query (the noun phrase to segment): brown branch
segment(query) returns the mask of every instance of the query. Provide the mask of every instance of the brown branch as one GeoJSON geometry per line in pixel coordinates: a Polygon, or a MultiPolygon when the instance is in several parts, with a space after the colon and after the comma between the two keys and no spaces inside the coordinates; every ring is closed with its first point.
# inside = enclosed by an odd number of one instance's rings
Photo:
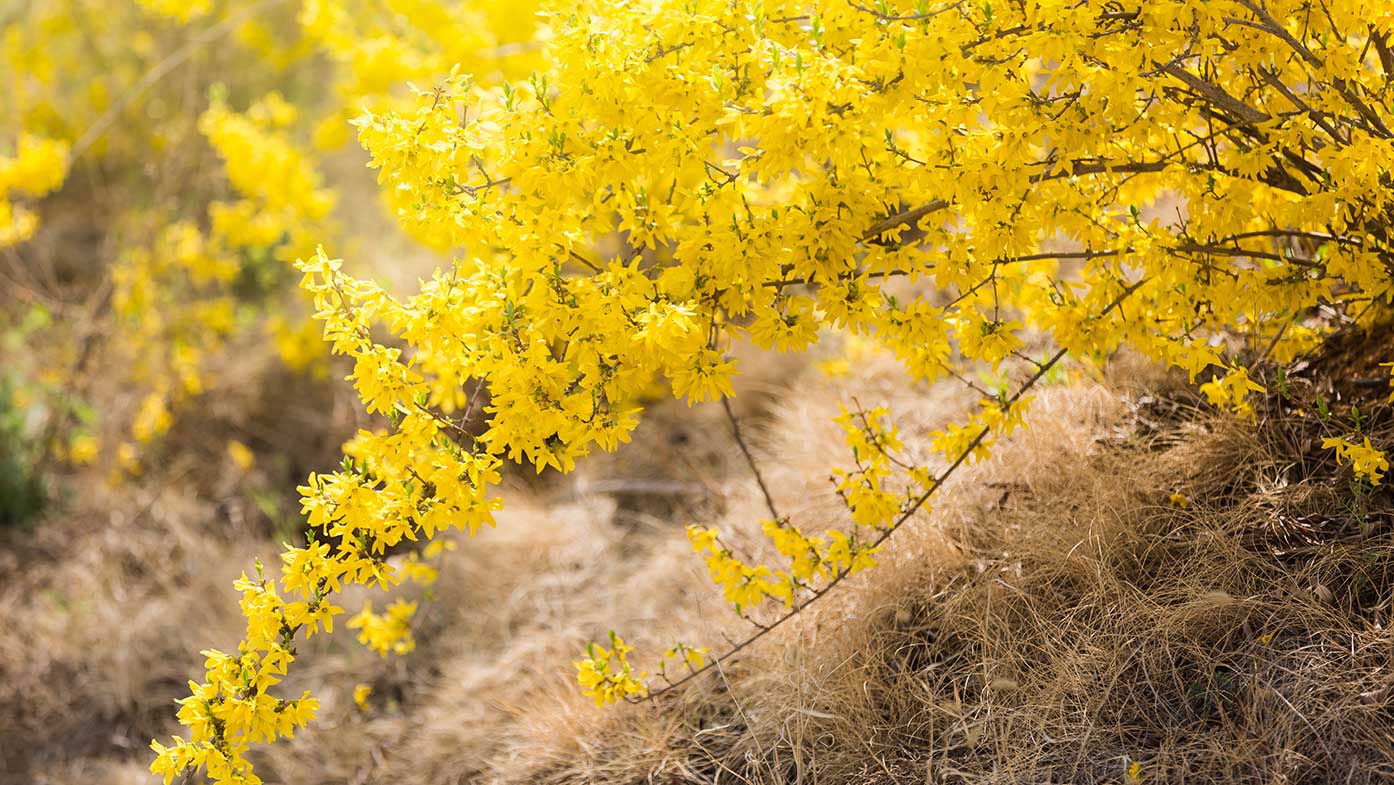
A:
{"type": "Polygon", "coordinates": [[[1276,89],[1295,106],[1304,112],[1339,145],[1345,145],[1349,143],[1349,138],[1343,138],[1336,128],[1319,112],[1314,109],[1304,101],[1279,78],[1276,73],[1260,66],[1257,71],[1269,85],[1276,89]]]}
{"type": "MultiPolygon", "coordinates": [[[[990,264],[997,266],[1033,261],[1052,260],[1083,260],[1116,256],[1127,251],[1110,249],[1097,251],[1077,251],[1045,252],[1009,257],[1003,257],[993,260],[990,264]]],[[[887,271],[858,272],[854,271],[838,276],[839,279],[863,276],[870,280],[897,277],[908,275],[914,271],[893,270],[887,271]]],[[[766,282],[766,286],[777,288],[798,285],[811,285],[818,282],[810,278],[796,278],[766,282]]],[[[970,290],[975,291],[982,286],[991,283],[990,279],[985,279],[970,290]]]]}
{"type": "Polygon", "coordinates": [[[744,438],[737,418],[730,404],[729,399],[723,396],[721,400],[726,416],[731,426],[736,442],[755,478],[768,509],[776,523],[785,520],[784,516],[778,511],[770,491],[744,438]]]}
{"type": "Polygon", "coordinates": [[[1360,239],[1339,235],[1292,230],[1276,229],[1259,230],[1237,233],[1215,238],[1212,242],[1219,243],[1236,242],[1240,240],[1260,237],[1277,238],[1289,238],[1307,240],[1321,243],[1330,242],[1358,247],[1365,245],[1360,239]]]}
{"type": "Polygon", "coordinates": [[[870,242],[881,237],[885,233],[903,226],[912,226],[925,216],[949,207],[949,201],[942,199],[937,199],[918,207],[892,215],[878,222],[864,232],[860,238],[861,242],[870,242]]]}
{"type": "Polygon", "coordinates": [[[1183,82],[1196,93],[1230,114],[1252,123],[1259,123],[1272,119],[1268,114],[1245,103],[1227,92],[1222,88],[1205,80],[1181,67],[1180,64],[1173,63],[1161,66],[1161,70],[1183,82]]]}
{"type": "MultiPolygon", "coordinates": [[[[1163,171],[1175,162],[1168,160],[1135,162],[1098,160],[1072,161],[1058,169],[1051,169],[1028,177],[1028,184],[1033,185],[1048,181],[1079,176],[1110,173],[1153,173],[1163,171]]],[[[879,239],[887,232],[906,226],[914,226],[922,217],[949,208],[951,203],[943,199],[936,199],[917,207],[891,215],[874,224],[863,233],[859,240],[864,243],[879,239]]],[[[1056,162],[1044,161],[1035,165],[1051,166],[1056,162]]]]}
{"type": "Polygon", "coordinates": [[[1253,259],[1263,259],[1288,263],[1301,267],[1314,268],[1324,267],[1321,263],[1315,260],[1290,256],[1254,249],[1206,244],[1188,243],[1170,247],[1170,250],[1183,254],[1197,254],[1236,257],[1245,257],[1253,259]]]}
{"type": "Polygon", "coordinates": [[[603,272],[599,265],[571,249],[567,249],[568,255],[574,260],[580,263],[594,272],[598,274],[603,272]]]}
{"type": "Polygon", "coordinates": [[[668,47],[660,45],[659,49],[645,59],[645,64],[650,64],[670,54],[692,46],[692,42],[686,42],[668,47]]]}
{"type": "Polygon", "coordinates": [[[1394,52],[1390,48],[1387,35],[1384,33],[1375,33],[1372,29],[1371,36],[1371,40],[1378,55],[1382,67],[1387,78],[1394,79],[1394,52]]]}

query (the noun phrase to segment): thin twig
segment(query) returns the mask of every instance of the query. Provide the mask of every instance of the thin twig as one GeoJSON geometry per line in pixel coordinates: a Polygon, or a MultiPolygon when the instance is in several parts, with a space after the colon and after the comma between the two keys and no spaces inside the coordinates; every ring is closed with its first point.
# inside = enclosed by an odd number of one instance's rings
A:
{"type": "Polygon", "coordinates": [[[722,397],[721,401],[727,418],[731,425],[735,439],[751,470],[756,480],[767,507],[775,522],[784,521],[784,516],[779,513],[772,496],[753,456],[744,438],[738,421],[727,397],[722,397]]]}

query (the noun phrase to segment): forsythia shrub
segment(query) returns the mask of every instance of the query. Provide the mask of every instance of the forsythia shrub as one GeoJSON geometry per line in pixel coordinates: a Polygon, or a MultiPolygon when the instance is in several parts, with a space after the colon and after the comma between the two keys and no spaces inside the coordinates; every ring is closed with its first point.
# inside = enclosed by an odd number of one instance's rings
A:
{"type": "MultiPolygon", "coordinates": [[[[948,475],[1020,424],[1030,388],[1066,357],[1096,361],[1125,346],[1188,372],[1214,404],[1249,414],[1257,364],[1289,361],[1338,324],[1373,325],[1388,317],[1394,290],[1394,47],[1394,7],[1385,0],[867,0],[563,0],[546,9],[531,74],[502,73],[439,41],[438,56],[414,58],[378,43],[476,32],[479,24],[426,3],[386,0],[392,22],[375,23],[353,3],[307,0],[300,15],[310,39],[330,42],[344,95],[386,91],[372,74],[422,81],[411,102],[370,101],[356,128],[397,216],[414,237],[457,256],[409,297],[395,296],[319,251],[297,262],[332,351],[350,358],[362,402],[391,426],[356,438],[342,470],[312,476],[300,490],[314,537],[286,551],[279,571],[238,580],[248,633],[235,652],[206,651],[206,675],[178,710],[189,737],[158,744],[152,769],[169,780],[194,767],[220,782],[255,782],[248,747],[290,734],[314,716],[315,698],[278,696],[299,636],[332,629],[337,594],[348,584],[395,585],[402,576],[388,551],[453,528],[472,532],[492,522],[503,459],[566,471],[590,452],[626,442],[641,416],[640,395],[661,379],[690,404],[731,396],[735,339],[778,351],[803,351],[834,329],[894,352],[914,381],[989,367],[1003,380],[964,421],[933,434],[931,454],[912,454],[900,442],[893,412],[853,407],[840,416],[851,457],[834,478],[852,523],[820,533],[771,506],[764,528],[781,563],[746,563],[711,528],[692,526],[688,536],[724,595],[757,631],[722,654],[680,644],[667,651],[683,668],[678,685],[773,629],[849,575],[871,566],[888,535],[921,511],[948,475]],[[460,419],[481,384],[489,391],[486,432],[476,438],[460,419]]],[[[241,199],[225,209],[247,222],[301,213],[313,180],[239,184],[236,168],[277,148],[257,143],[227,160],[241,199]]],[[[627,660],[633,650],[616,635],[576,664],[582,686],[599,703],[655,694],[627,660]]],[[[365,607],[352,623],[377,651],[407,651],[412,604],[398,601],[380,615],[365,607]]],[[[1386,467],[1379,445],[1338,439],[1329,444],[1372,484],[1386,467]]],[[[260,133],[213,107],[209,136],[225,154],[260,133]]]]}

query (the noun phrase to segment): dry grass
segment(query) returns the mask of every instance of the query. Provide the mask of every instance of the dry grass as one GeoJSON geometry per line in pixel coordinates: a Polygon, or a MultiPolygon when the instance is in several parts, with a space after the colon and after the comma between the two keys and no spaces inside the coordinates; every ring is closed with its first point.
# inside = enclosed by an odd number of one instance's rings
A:
{"type": "MultiPolygon", "coordinates": [[[[719,412],[661,411],[635,445],[567,482],[513,487],[498,529],[461,545],[427,606],[416,653],[381,661],[343,635],[308,646],[298,684],[316,689],[323,701],[322,723],[261,757],[260,771],[269,783],[1002,783],[1127,782],[1133,761],[1143,782],[1252,783],[1376,782],[1394,778],[1391,500],[1387,492],[1355,499],[1343,474],[1315,444],[1318,426],[1274,402],[1253,425],[1206,415],[1172,382],[1120,364],[1106,383],[1081,382],[1042,390],[1027,430],[951,483],[933,511],[895,536],[878,569],[858,577],[737,661],[654,704],[599,710],[575,693],[569,663],[582,644],[614,627],[645,650],[673,641],[712,642],[743,630],[714,594],[679,532],[689,520],[717,521],[745,544],[764,508],[719,412]],[[371,711],[358,711],[348,694],[360,680],[374,685],[371,711]]],[[[4,552],[0,613],[12,634],[0,639],[0,753],[7,782],[144,782],[142,743],[169,730],[170,702],[204,646],[234,643],[238,624],[227,582],[256,555],[272,553],[265,535],[218,522],[218,505],[177,487],[153,497],[140,488],[82,498],[72,519],[47,521],[37,543],[4,552]]],[[[843,522],[825,471],[844,456],[828,416],[838,400],[887,401],[902,412],[906,439],[952,416],[967,397],[953,386],[907,390],[890,362],[876,359],[842,382],[792,367],[771,368],[746,382],[754,404],[741,411],[781,507],[811,528],[843,522]]],[[[1373,420],[1390,437],[1388,415],[1373,420]]]]}

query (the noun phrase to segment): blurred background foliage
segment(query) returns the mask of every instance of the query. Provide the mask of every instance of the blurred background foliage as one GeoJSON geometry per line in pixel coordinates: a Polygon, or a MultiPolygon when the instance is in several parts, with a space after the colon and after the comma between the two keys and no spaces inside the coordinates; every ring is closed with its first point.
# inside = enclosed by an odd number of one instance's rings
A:
{"type": "Polygon", "coordinates": [[[354,424],[353,406],[335,406],[328,359],[289,262],[322,244],[357,252],[363,274],[399,284],[434,266],[435,253],[401,235],[353,139],[351,119],[366,109],[386,110],[409,96],[411,82],[429,83],[458,64],[492,80],[530,73],[538,47],[535,3],[429,3],[416,0],[52,0],[4,0],[0,13],[0,332],[4,337],[6,462],[16,466],[11,516],[29,517],[57,477],[75,467],[95,467],[115,483],[155,466],[217,466],[230,442],[272,459],[282,487],[329,458],[354,424]]]}

